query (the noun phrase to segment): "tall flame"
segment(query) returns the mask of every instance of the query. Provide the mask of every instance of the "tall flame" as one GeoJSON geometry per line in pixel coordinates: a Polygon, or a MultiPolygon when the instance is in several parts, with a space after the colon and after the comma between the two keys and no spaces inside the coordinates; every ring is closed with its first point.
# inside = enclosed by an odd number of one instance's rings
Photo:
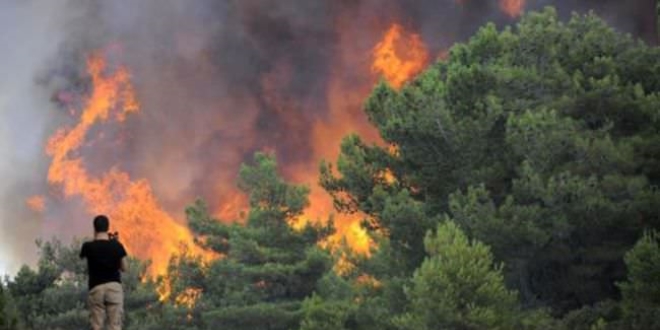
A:
{"type": "MultiPolygon", "coordinates": [[[[165,275],[170,256],[180,253],[182,246],[187,246],[196,254],[203,254],[206,261],[214,257],[194,246],[191,232],[165,211],[155,196],[151,184],[145,179],[136,179],[115,166],[100,174],[89,170],[80,150],[94,144],[87,136],[98,131],[97,127],[127,120],[128,116],[141,111],[126,67],[111,68],[101,55],[96,54],[88,58],[87,65],[92,87],[83,107],[70,112],[78,121],[72,127],[60,130],[49,139],[46,152],[53,159],[48,174],[49,183],[60,185],[66,196],[76,196],[81,198],[90,214],[104,213],[110,216],[113,230],[118,230],[130,253],[140,258],[152,260],[151,275],[165,275]]],[[[300,220],[323,220],[334,211],[331,198],[317,185],[318,165],[321,159],[336,159],[339,154],[338,141],[347,134],[357,132],[368,141],[379,143],[378,133],[361,115],[359,106],[368,93],[376,77],[374,73],[381,74],[397,89],[422,70],[429,60],[429,54],[419,35],[407,32],[398,24],[393,24],[372,50],[373,60],[371,67],[360,67],[358,76],[364,80],[356,86],[354,81],[345,79],[347,72],[353,73],[356,63],[364,63],[363,58],[350,52],[343,54],[338,71],[330,77],[327,93],[327,107],[332,115],[315,121],[310,129],[312,151],[309,160],[291,164],[283,169],[287,177],[298,183],[311,184],[310,206],[300,220]]],[[[282,63],[262,79],[264,100],[271,109],[283,112],[291,108],[310,107],[306,102],[285,96],[289,93],[280,86],[288,86],[290,64],[282,63]]],[[[344,240],[356,251],[368,254],[371,244],[369,237],[359,224],[365,216],[361,214],[339,214],[334,216],[337,232],[327,243],[337,244],[344,240]]],[[[238,212],[246,208],[246,198],[235,189],[228,188],[225,181],[218,196],[223,202],[213,212],[222,219],[235,219],[238,212]]],[[[291,128],[296,129],[307,124],[292,117],[291,128]]],[[[168,299],[171,290],[166,286],[162,286],[161,299],[168,299]]],[[[33,202],[36,209],[39,203],[33,202]]]]}
{"type": "Polygon", "coordinates": [[[382,74],[387,81],[395,88],[400,88],[407,81],[422,70],[427,63],[429,56],[425,45],[418,34],[412,33],[405,35],[402,27],[398,24],[393,24],[386,33],[382,41],[379,42],[374,49],[374,61],[372,67],[372,72],[382,74]]]}
{"type": "Polygon", "coordinates": [[[151,259],[152,263],[150,270],[152,275],[165,274],[170,257],[178,252],[182,244],[195,248],[193,242],[193,237],[186,227],[178,223],[161,208],[147,180],[132,180],[128,174],[116,168],[111,169],[99,176],[90,175],[84,164],[84,159],[75,153],[86,143],[86,137],[94,126],[107,122],[111,117],[122,123],[129,114],[140,111],[130,80],[130,74],[126,68],[121,67],[113,71],[108,69],[104,58],[97,53],[87,59],[87,68],[92,84],[91,94],[87,100],[74,127],[59,130],[48,141],[46,152],[53,159],[48,171],[48,182],[62,186],[65,196],[80,196],[91,214],[105,213],[110,216],[112,229],[120,231],[120,238],[129,252],[142,259],[151,259]]]}

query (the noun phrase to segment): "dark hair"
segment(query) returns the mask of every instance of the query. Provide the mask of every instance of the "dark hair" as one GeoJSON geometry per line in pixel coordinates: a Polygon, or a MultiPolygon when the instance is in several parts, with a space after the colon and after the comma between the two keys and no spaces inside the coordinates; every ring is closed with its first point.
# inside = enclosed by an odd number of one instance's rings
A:
{"type": "Polygon", "coordinates": [[[94,219],[93,223],[95,232],[99,233],[103,232],[107,232],[109,228],[109,220],[107,216],[103,215],[99,215],[94,218],[94,219]]]}

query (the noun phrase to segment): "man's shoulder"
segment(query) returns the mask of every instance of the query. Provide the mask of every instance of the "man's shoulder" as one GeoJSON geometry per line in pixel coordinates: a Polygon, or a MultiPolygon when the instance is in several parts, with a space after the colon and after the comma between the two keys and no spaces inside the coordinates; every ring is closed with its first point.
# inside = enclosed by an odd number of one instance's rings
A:
{"type": "Polygon", "coordinates": [[[89,248],[89,242],[83,242],[80,251],[80,255],[79,253],[80,258],[83,258],[87,257],[88,252],[89,248]]]}
{"type": "Polygon", "coordinates": [[[106,240],[99,240],[93,239],[95,240],[91,240],[83,242],[82,247],[83,249],[87,247],[88,248],[98,248],[103,249],[103,247],[111,246],[113,244],[108,244],[112,241],[106,240]]]}
{"type": "Polygon", "coordinates": [[[90,247],[95,246],[99,249],[118,249],[123,251],[125,249],[124,245],[120,242],[116,240],[94,240],[90,241],[87,241],[82,244],[82,249],[85,249],[85,247],[89,248],[90,247]]]}
{"type": "Polygon", "coordinates": [[[124,254],[125,256],[126,252],[124,245],[120,242],[116,240],[113,240],[116,244],[117,249],[123,254],[124,254]]]}
{"type": "Polygon", "coordinates": [[[94,240],[87,240],[82,243],[82,248],[83,248],[95,245],[95,243],[98,241],[94,240]]]}

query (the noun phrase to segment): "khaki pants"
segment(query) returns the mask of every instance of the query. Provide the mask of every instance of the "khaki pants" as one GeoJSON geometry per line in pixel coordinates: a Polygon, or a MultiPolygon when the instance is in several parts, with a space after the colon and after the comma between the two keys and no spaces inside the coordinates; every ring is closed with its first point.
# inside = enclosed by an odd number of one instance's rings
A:
{"type": "Polygon", "coordinates": [[[123,313],[123,290],[121,284],[116,282],[110,282],[93,287],[88,296],[88,304],[90,311],[90,322],[93,330],[103,330],[106,319],[109,330],[121,330],[123,313]]]}

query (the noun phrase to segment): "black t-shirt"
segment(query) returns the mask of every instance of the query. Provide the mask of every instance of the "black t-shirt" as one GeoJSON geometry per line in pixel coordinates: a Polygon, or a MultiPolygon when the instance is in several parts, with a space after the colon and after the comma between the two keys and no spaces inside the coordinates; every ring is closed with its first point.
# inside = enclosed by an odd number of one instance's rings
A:
{"type": "Polygon", "coordinates": [[[120,266],[121,268],[121,259],[127,255],[123,245],[116,240],[96,240],[83,243],[80,254],[80,258],[86,258],[88,267],[89,281],[88,285],[90,290],[94,287],[101,284],[112,282],[117,282],[121,283],[120,266]]]}

